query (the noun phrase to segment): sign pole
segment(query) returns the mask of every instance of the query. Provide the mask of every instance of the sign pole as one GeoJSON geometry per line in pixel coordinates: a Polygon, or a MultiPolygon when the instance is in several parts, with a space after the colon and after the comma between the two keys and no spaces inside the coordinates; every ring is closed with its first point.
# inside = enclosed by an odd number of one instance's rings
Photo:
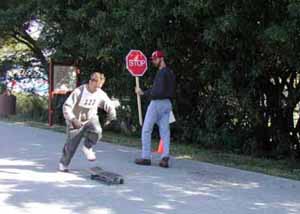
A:
{"type": "MultiPolygon", "coordinates": [[[[142,127],[143,121],[142,114],[141,99],[140,95],[137,95],[138,112],[139,118],[139,122],[142,127]]],[[[136,87],[139,88],[140,88],[139,81],[139,77],[135,77],[136,81],[136,87]]]]}
{"type": "Polygon", "coordinates": [[[48,82],[49,82],[49,90],[48,107],[48,124],[50,128],[53,124],[53,113],[52,106],[53,90],[53,63],[51,58],[49,61],[48,82]]]}
{"type": "MultiPolygon", "coordinates": [[[[147,59],[145,55],[139,50],[130,50],[126,57],[126,67],[129,72],[135,77],[136,83],[136,88],[140,88],[139,81],[139,77],[144,75],[148,67],[147,63],[147,59]]],[[[139,123],[142,127],[143,123],[142,112],[141,99],[140,95],[137,94],[138,113],[139,119],[139,123]]]]}

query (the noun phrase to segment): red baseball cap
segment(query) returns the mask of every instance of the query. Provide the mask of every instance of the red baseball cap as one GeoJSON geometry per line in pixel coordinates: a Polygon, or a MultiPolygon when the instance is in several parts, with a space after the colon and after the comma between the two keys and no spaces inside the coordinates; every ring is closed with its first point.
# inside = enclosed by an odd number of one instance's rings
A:
{"type": "Polygon", "coordinates": [[[150,58],[152,60],[153,59],[160,58],[164,57],[164,53],[161,51],[157,50],[153,52],[150,58]]]}

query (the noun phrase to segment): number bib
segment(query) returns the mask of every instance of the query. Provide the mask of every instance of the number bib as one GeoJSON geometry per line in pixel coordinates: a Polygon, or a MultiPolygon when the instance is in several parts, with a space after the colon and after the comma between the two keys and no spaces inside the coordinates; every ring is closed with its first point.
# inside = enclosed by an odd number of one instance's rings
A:
{"type": "Polygon", "coordinates": [[[97,100],[98,96],[97,97],[98,93],[92,93],[88,92],[88,90],[84,87],[81,99],[78,105],[81,107],[89,109],[93,108],[97,108],[98,104],[98,98],[97,100]]]}

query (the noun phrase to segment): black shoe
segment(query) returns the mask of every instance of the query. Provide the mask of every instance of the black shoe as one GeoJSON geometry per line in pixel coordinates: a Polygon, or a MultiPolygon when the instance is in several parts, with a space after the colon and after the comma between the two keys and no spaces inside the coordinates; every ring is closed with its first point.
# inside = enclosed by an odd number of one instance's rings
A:
{"type": "Polygon", "coordinates": [[[139,165],[150,166],[151,164],[151,160],[149,159],[144,159],[140,158],[142,159],[137,159],[135,160],[135,164],[139,165]]]}
{"type": "Polygon", "coordinates": [[[160,167],[165,168],[169,168],[169,157],[166,157],[162,158],[162,159],[159,164],[160,167]]]}

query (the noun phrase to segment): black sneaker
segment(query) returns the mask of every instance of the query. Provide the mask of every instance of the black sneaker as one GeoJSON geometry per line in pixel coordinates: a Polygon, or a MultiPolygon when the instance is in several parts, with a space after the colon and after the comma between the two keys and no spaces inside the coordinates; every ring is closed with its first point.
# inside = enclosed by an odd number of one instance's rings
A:
{"type": "Polygon", "coordinates": [[[169,168],[169,157],[166,157],[162,158],[162,159],[159,164],[160,167],[165,168],[169,168]]]}
{"type": "Polygon", "coordinates": [[[140,158],[142,159],[137,159],[135,160],[135,164],[140,165],[148,166],[151,165],[151,160],[149,159],[144,159],[140,158]]]}

